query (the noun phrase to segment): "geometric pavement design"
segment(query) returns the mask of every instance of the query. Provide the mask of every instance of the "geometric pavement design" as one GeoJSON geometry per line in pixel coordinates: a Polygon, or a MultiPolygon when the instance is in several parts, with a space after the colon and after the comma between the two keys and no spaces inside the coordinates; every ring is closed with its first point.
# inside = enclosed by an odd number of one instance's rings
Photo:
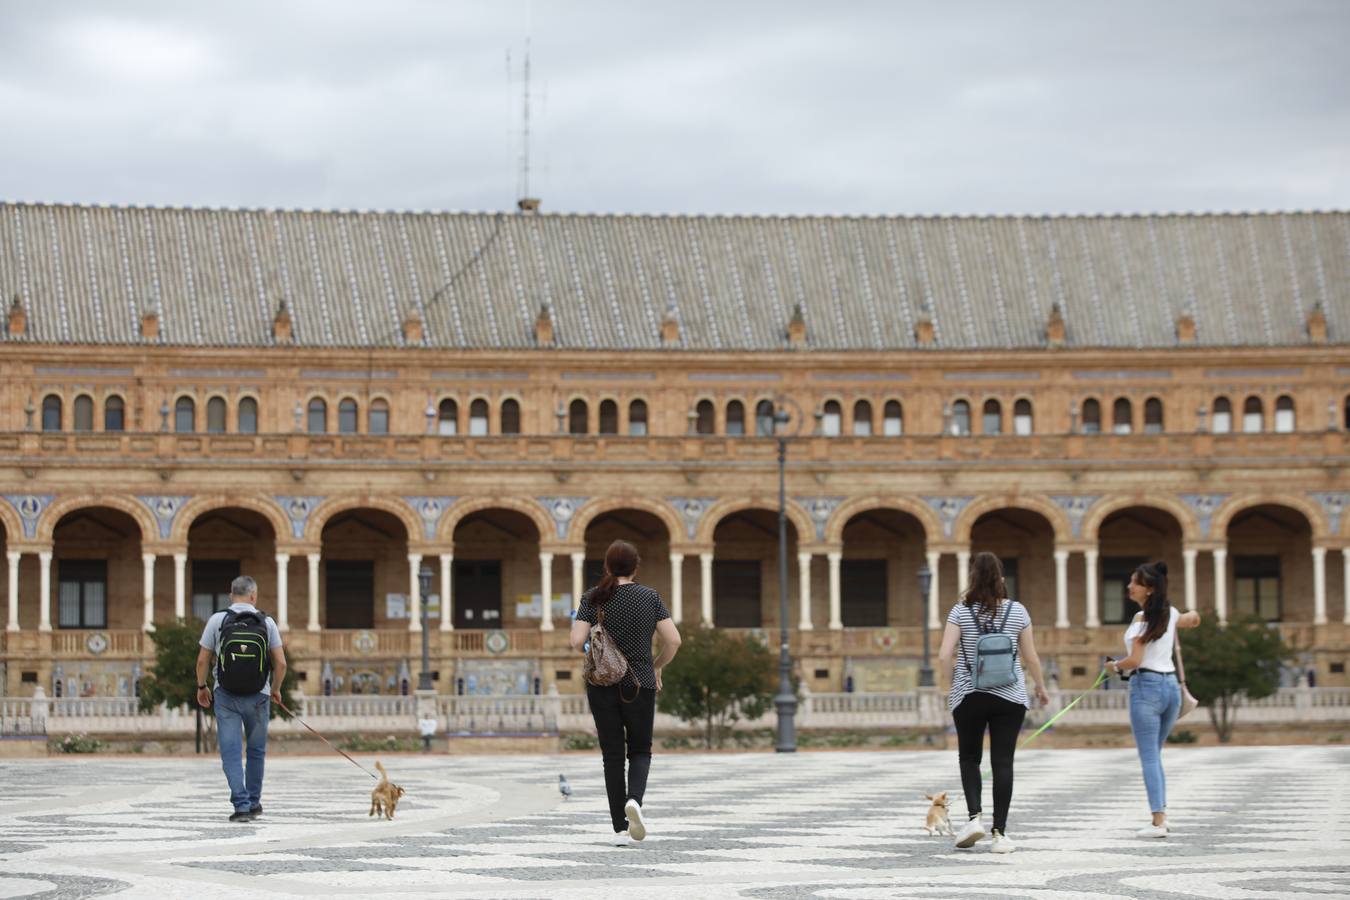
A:
{"type": "MultiPolygon", "coordinates": [[[[656,754],[644,809],[650,833],[641,845],[608,847],[609,822],[598,752],[547,756],[383,756],[392,778],[408,790],[392,823],[368,818],[370,779],[338,756],[274,756],[268,760],[261,819],[248,824],[228,823],[228,795],[217,757],[73,757],[0,761],[0,897],[327,897],[582,898],[617,897],[869,900],[884,898],[1229,898],[1350,897],[1350,747],[1169,747],[1164,751],[1172,837],[1149,841],[1132,835],[1149,817],[1134,750],[1024,750],[1018,757],[1009,832],[1017,852],[992,856],[985,841],[969,852],[922,831],[928,791],[948,790],[956,826],[965,818],[955,751],[656,754]],[[573,799],[563,802],[555,787],[561,771],[574,787],[573,799]]],[[[986,826],[993,805],[985,779],[986,826]]]]}

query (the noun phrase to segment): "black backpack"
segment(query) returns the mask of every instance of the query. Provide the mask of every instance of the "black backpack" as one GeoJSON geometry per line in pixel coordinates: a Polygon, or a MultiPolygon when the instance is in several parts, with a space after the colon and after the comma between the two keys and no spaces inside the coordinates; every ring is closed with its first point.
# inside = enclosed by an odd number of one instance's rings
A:
{"type": "Polygon", "coordinates": [[[217,641],[217,677],[219,686],[229,693],[244,696],[262,692],[271,673],[270,648],[266,615],[258,610],[241,611],[227,610],[220,626],[217,641]]]}

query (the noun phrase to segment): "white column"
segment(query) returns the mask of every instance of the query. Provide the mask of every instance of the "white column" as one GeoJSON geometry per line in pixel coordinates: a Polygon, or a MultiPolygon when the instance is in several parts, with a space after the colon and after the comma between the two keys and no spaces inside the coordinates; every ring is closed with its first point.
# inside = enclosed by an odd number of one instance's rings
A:
{"type": "Polygon", "coordinates": [[[809,631],[813,629],[812,615],[811,572],[812,554],[798,552],[799,574],[799,631],[809,631]]]}
{"type": "Polygon", "coordinates": [[[440,564],[441,616],[439,626],[440,631],[445,632],[454,631],[453,622],[452,573],[453,554],[443,553],[440,557],[440,564]]]}
{"type": "Polygon", "coordinates": [[[711,627],[713,620],[712,573],[713,559],[713,553],[709,552],[699,553],[701,582],[701,612],[702,624],[711,627]]]}
{"type": "Polygon", "coordinates": [[[940,628],[939,610],[940,598],[939,574],[941,554],[936,551],[928,551],[926,555],[927,564],[931,574],[929,594],[926,599],[927,607],[927,626],[931,631],[940,628]]]}
{"type": "Polygon", "coordinates": [[[8,569],[8,616],[6,630],[10,632],[19,632],[18,609],[18,578],[21,553],[10,551],[7,553],[8,569]]]}
{"type": "Polygon", "coordinates": [[[675,624],[683,623],[683,605],[682,582],[684,554],[672,552],[670,556],[671,587],[670,608],[672,618],[675,624]]]}
{"type": "Polygon", "coordinates": [[[422,631],[421,614],[420,567],[422,558],[422,554],[408,553],[409,585],[408,593],[409,603],[408,607],[409,619],[408,631],[413,632],[422,631]]]}
{"type": "Polygon", "coordinates": [[[1069,628],[1067,589],[1067,568],[1068,552],[1063,550],[1055,550],[1054,555],[1056,574],[1056,628],[1069,628]]]}
{"type": "Polygon", "coordinates": [[[840,630],[843,626],[842,620],[840,574],[842,557],[842,552],[837,551],[827,553],[829,568],[829,629],[834,630],[840,630]]]}
{"type": "Polygon", "coordinates": [[[1341,551],[1343,563],[1343,620],[1345,624],[1350,625],[1350,547],[1342,547],[1341,551]]]}
{"type": "Polygon", "coordinates": [[[585,589],[584,582],[584,564],[585,556],[584,552],[578,553],[570,553],[572,568],[572,590],[571,607],[574,611],[579,609],[580,598],[585,589]]]}
{"type": "Polygon", "coordinates": [[[285,631],[289,629],[288,606],[288,568],[290,556],[284,553],[277,553],[275,557],[276,567],[276,593],[277,623],[279,630],[285,631]]]}
{"type": "Polygon", "coordinates": [[[1186,547],[1183,551],[1185,595],[1185,607],[1187,611],[1193,611],[1197,609],[1196,564],[1198,550],[1186,547]]]}
{"type": "Polygon", "coordinates": [[[174,563],[174,576],[175,620],[182,620],[186,618],[185,575],[185,569],[187,558],[186,553],[175,553],[173,557],[174,563]]]}
{"type": "MultiPolygon", "coordinates": [[[[154,571],[156,560],[156,555],[147,553],[142,555],[143,563],[143,630],[147,632],[154,631],[153,619],[154,615],[154,571]]],[[[48,623],[50,629],[47,597],[48,591],[46,572],[48,564],[44,562],[43,609],[43,620],[48,623]]],[[[49,553],[46,559],[50,559],[49,553]]]]}
{"type": "Polygon", "coordinates": [[[540,631],[554,631],[551,610],[552,580],[552,567],[554,554],[542,552],[539,554],[540,568],[540,590],[542,603],[540,631]]]}
{"type": "Polygon", "coordinates": [[[1314,624],[1327,624],[1326,569],[1325,565],[1327,548],[1323,547],[1312,547],[1313,569],[1314,609],[1314,624]]]}
{"type": "Polygon", "coordinates": [[[308,571],[308,618],[307,631],[316,632],[320,631],[319,614],[319,566],[321,555],[317,553],[311,553],[307,555],[308,571]]]}
{"type": "Polygon", "coordinates": [[[1086,614],[1085,623],[1087,627],[1099,627],[1101,623],[1099,612],[1099,586],[1098,563],[1099,551],[1096,547],[1084,550],[1086,589],[1086,614]]]}
{"type": "Polygon", "coordinates": [[[1227,617],[1227,600],[1226,596],[1227,582],[1227,548],[1218,548],[1213,551],[1215,585],[1214,589],[1216,618],[1219,624],[1225,624],[1227,617]]]}
{"type": "Polygon", "coordinates": [[[969,586],[969,573],[971,554],[969,549],[957,551],[957,581],[959,593],[964,593],[969,586]]]}

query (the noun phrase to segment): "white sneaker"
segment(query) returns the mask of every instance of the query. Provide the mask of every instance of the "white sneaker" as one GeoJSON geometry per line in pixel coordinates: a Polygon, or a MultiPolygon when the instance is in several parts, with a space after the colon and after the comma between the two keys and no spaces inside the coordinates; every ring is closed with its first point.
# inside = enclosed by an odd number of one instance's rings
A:
{"type": "Polygon", "coordinates": [[[977,816],[969,820],[955,836],[955,848],[968,849],[985,836],[985,831],[982,824],[981,816],[977,816]]]}
{"type": "Polygon", "coordinates": [[[642,818],[641,804],[630,798],[625,805],[625,814],[629,823],[628,834],[634,841],[642,841],[646,835],[645,825],[642,818]]]}
{"type": "Polygon", "coordinates": [[[1145,838],[1166,838],[1169,834],[1169,829],[1166,824],[1160,825],[1153,825],[1151,824],[1140,829],[1136,833],[1136,837],[1145,838]]]}
{"type": "Polygon", "coordinates": [[[1003,854],[1014,852],[1015,844],[1001,832],[994,830],[992,834],[992,845],[989,852],[1003,854]]]}
{"type": "Polygon", "coordinates": [[[629,846],[631,843],[630,834],[626,831],[613,833],[610,843],[615,847],[629,846]]]}

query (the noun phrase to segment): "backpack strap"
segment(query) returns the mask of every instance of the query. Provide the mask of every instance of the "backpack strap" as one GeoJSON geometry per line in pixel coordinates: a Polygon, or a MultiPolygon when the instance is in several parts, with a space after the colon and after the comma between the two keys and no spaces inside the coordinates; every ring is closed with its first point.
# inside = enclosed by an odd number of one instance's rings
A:
{"type": "MultiPolygon", "coordinates": [[[[1005,610],[1002,622],[998,628],[999,634],[1003,632],[1011,612],[1011,608],[1014,601],[1009,598],[1005,598],[1005,610]]],[[[1012,641],[1013,651],[1013,660],[1016,665],[1018,655],[1019,641],[1012,641]]]]}

